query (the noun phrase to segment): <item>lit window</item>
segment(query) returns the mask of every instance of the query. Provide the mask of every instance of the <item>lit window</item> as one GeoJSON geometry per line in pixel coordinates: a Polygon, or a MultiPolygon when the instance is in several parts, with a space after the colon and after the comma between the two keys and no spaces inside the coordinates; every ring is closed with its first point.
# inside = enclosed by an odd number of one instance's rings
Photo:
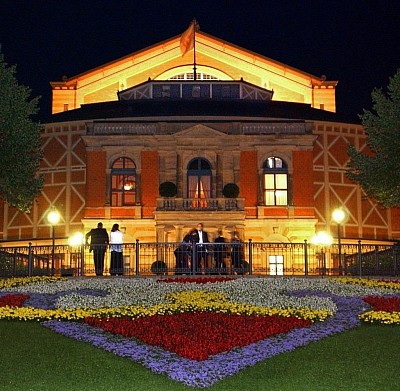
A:
{"type": "Polygon", "coordinates": [[[192,159],[188,165],[187,173],[188,193],[188,198],[193,200],[193,206],[198,207],[206,207],[208,203],[208,199],[211,198],[211,181],[212,175],[211,166],[209,162],[205,159],[201,158],[192,159]]]}
{"type": "Polygon", "coordinates": [[[112,166],[111,173],[111,206],[126,206],[135,205],[136,201],[136,167],[134,162],[130,159],[125,157],[122,157],[115,160],[112,166]]]}
{"type": "Polygon", "coordinates": [[[281,159],[277,157],[269,157],[265,162],[263,168],[263,179],[264,201],[265,205],[271,205],[282,206],[288,204],[288,179],[287,166],[285,162],[281,159]]]}
{"type": "MultiPolygon", "coordinates": [[[[187,72],[189,73],[184,73],[173,76],[168,80],[194,80],[194,73],[192,72],[193,73],[187,72]]],[[[199,80],[218,80],[218,78],[209,74],[203,73],[196,73],[196,79],[199,80]]]]}

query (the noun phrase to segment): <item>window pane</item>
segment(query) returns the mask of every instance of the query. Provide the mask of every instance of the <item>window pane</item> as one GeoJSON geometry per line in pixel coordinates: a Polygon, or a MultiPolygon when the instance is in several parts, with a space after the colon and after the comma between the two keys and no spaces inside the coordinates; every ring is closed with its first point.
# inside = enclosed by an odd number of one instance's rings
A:
{"type": "Polygon", "coordinates": [[[274,191],[266,191],[265,194],[265,205],[275,205],[275,196],[274,191]]]}
{"type": "Polygon", "coordinates": [[[276,199],[276,205],[287,205],[287,191],[279,190],[278,189],[275,193],[276,199]]]}
{"type": "Polygon", "coordinates": [[[112,206],[122,206],[122,192],[113,192],[112,195],[112,206]]]}
{"type": "Polygon", "coordinates": [[[265,189],[274,189],[275,187],[274,178],[274,174],[265,174],[264,177],[265,189]]]}
{"type": "Polygon", "coordinates": [[[276,177],[276,188],[279,189],[287,189],[287,175],[285,174],[276,174],[275,179],[276,177]]]}
{"type": "Polygon", "coordinates": [[[114,162],[112,168],[114,169],[119,168],[123,168],[123,162],[124,164],[123,158],[119,158],[115,161],[114,162]]]}
{"type": "Polygon", "coordinates": [[[125,192],[124,203],[124,205],[134,205],[135,203],[135,193],[133,192],[125,192]]]}

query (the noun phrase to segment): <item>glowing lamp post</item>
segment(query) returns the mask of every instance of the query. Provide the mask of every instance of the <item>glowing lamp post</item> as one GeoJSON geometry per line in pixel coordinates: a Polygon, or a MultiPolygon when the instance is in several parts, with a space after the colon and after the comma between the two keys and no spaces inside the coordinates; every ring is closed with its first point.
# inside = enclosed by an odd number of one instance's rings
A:
{"type": "Polygon", "coordinates": [[[70,237],[68,242],[71,247],[79,247],[80,249],[80,275],[83,276],[84,272],[84,250],[85,238],[82,232],[76,232],[75,234],[70,237]]]}
{"type": "Polygon", "coordinates": [[[341,250],[341,237],[340,226],[345,220],[347,216],[346,212],[343,209],[340,208],[336,209],[332,212],[332,218],[333,220],[337,225],[338,249],[338,257],[339,275],[342,275],[343,271],[342,257],[341,250]]]}
{"type": "Polygon", "coordinates": [[[52,228],[52,275],[54,271],[55,246],[55,227],[58,223],[60,220],[60,216],[59,212],[55,209],[54,209],[48,213],[47,218],[52,228]]]}
{"type": "Polygon", "coordinates": [[[333,240],[332,236],[324,231],[321,231],[311,238],[311,243],[322,248],[322,252],[323,270],[323,275],[327,274],[326,273],[326,247],[330,246],[332,244],[333,240]]]}

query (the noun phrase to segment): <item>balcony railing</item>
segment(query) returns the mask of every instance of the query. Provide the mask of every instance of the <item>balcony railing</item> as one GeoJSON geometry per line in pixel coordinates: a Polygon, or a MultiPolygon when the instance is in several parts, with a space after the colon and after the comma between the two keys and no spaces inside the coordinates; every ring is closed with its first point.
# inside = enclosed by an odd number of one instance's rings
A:
{"type": "MultiPolygon", "coordinates": [[[[200,250],[197,245],[182,252],[180,244],[171,242],[127,243],[123,245],[123,269],[117,272],[126,276],[144,276],[184,274],[188,275],[201,274],[223,274],[285,276],[399,276],[399,262],[400,247],[396,245],[376,245],[356,243],[341,245],[340,252],[337,244],[323,248],[307,243],[276,243],[254,242],[250,240],[239,244],[235,243],[206,243],[206,258],[199,259],[200,250]]],[[[87,245],[75,246],[61,245],[31,246],[7,247],[3,245],[0,249],[0,277],[44,275],[67,276],[86,276],[95,275],[94,254],[87,245]]],[[[116,271],[110,270],[111,248],[107,248],[105,254],[104,275],[117,274],[116,271]]]]}
{"type": "Polygon", "coordinates": [[[179,198],[157,198],[157,210],[162,211],[194,211],[198,210],[203,211],[207,210],[222,211],[244,211],[244,198],[201,198],[197,199],[179,198]]]}

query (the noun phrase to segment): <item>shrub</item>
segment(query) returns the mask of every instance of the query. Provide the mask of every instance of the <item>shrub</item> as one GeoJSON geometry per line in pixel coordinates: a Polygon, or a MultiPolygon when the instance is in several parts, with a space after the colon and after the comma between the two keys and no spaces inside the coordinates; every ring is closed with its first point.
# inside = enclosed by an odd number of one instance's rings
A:
{"type": "Polygon", "coordinates": [[[225,198],[237,198],[239,194],[239,187],[234,183],[229,183],[225,185],[222,192],[225,198]]]}
{"type": "Polygon", "coordinates": [[[158,275],[162,275],[167,273],[167,267],[165,263],[165,262],[159,260],[154,262],[153,262],[151,266],[151,272],[154,274],[158,275]]]}
{"type": "Polygon", "coordinates": [[[177,192],[177,188],[175,184],[172,182],[164,182],[159,185],[159,193],[161,197],[172,197],[176,196],[177,192]]]}

